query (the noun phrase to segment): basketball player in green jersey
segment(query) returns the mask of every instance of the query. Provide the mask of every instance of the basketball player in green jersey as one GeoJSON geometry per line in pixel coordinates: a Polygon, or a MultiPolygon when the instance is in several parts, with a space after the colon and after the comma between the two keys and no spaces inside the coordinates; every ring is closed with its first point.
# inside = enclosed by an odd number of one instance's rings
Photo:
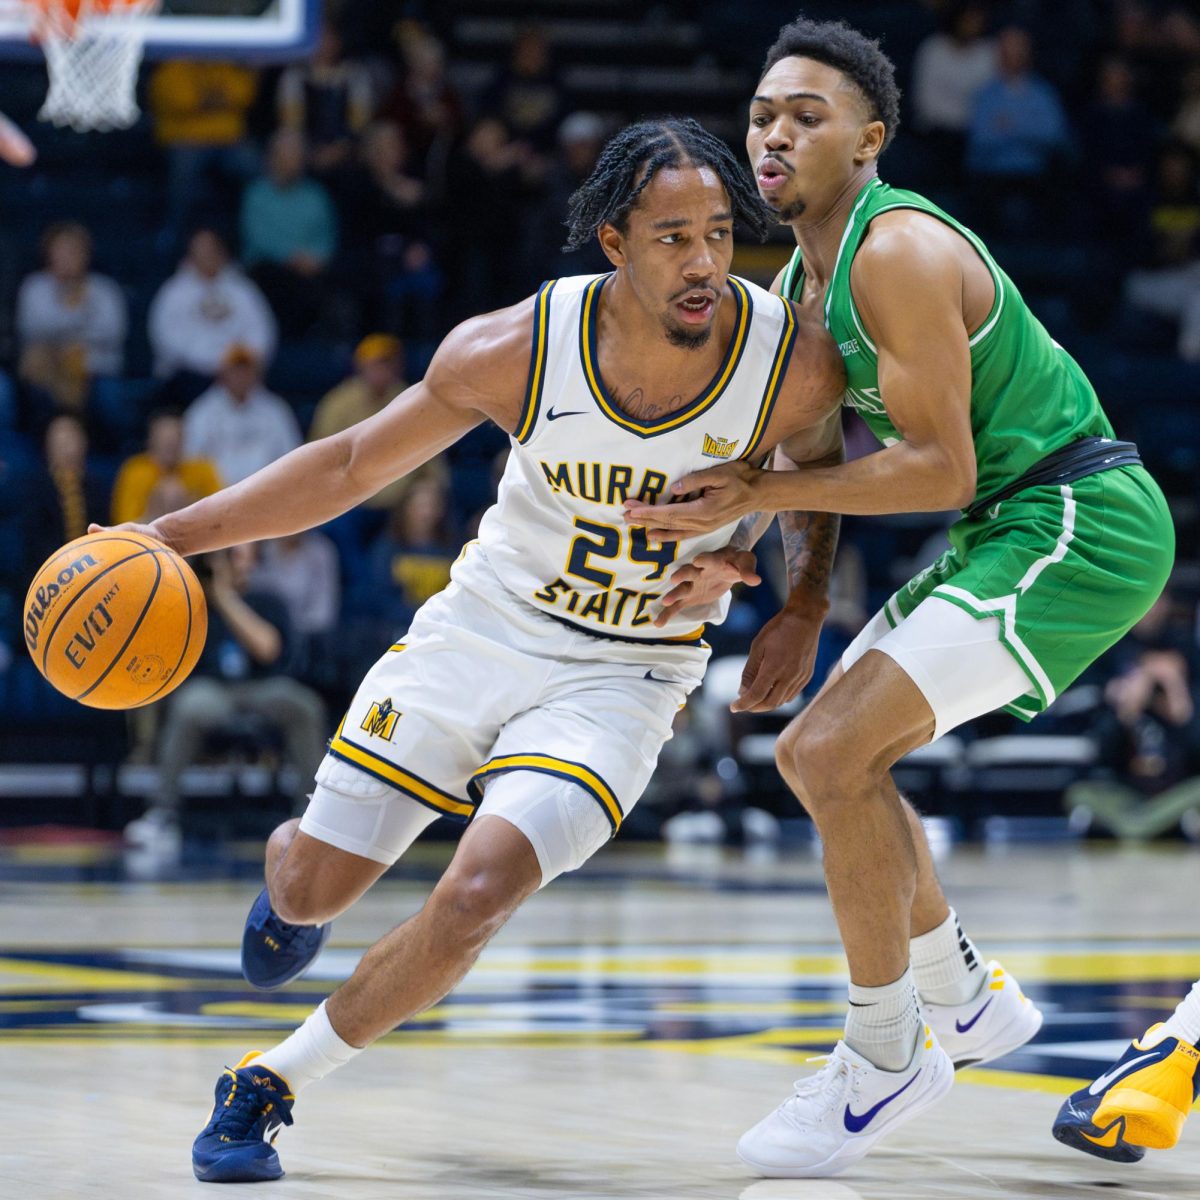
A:
{"type": "MultiPolygon", "coordinates": [[[[1037,1031],[1018,989],[999,972],[983,968],[942,897],[919,822],[894,788],[889,769],[903,755],[973,717],[1001,708],[1029,721],[1142,616],[1162,589],[1173,561],[1174,536],[1165,500],[1129,443],[1118,442],[1082,369],[1047,334],[977,237],[919,195],[893,188],[878,178],[877,163],[895,132],[899,100],[892,65],[875,43],[845,25],[800,19],[780,31],[749,110],[747,148],[762,197],[795,233],[797,249],[775,288],[824,321],[841,350],[849,381],[845,401],[860,412],[885,448],[854,462],[760,472],[743,463],[699,472],[676,483],[674,505],[626,504],[626,519],[657,537],[690,537],[755,512],[792,514],[793,530],[815,527],[794,514],[876,514],[961,508],[948,553],[902,588],[857,638],[814,700],[781,736],[776,755],[783,777],[813,817],[824,844],[826,880],[850,965],[850,1007],[845,1033],[825,1068],[740,1140],[739,1155],[762,1175],[829,1175],[858,1159],[874,1142],[932,1103],[948,1088],[938,1039],[962,1066],[951,1045],[1003,1014],[1010,1050],[1037,1031]],[[910,934],[943,970],[944,988],[918,999],[910,972],[910,934]]],[[[777,653],[760,653],[756,697],[788,673],[777,653]]],[[[787,535],[791,555],[812,560],[815,542],[787,535]]]]}

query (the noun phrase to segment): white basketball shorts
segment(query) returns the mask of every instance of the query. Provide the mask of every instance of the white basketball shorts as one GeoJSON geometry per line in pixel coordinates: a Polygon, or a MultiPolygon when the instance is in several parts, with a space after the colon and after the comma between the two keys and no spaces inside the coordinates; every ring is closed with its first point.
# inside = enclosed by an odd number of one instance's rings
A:
{"type": "Polygon", "coordinates": [[[438,814],[467,822],[476,811],[496,812],[527,833],[542,861],[544,879],[579,864],[617,831],[646,786],[678,710],[701,681],[710,651],[703,641],[637,643],[584,633],[540,612],[508,591],[498,580],[479,544],[471,544],[453,567],[450,586],[422,606],[405,637],[382,656],[366,675],[331,743],[301,830],[349,852],[390,865],[421,830],[413,824],[412,803],[424,806],[430,822],[438,814]],[[556,801],[548,808],[527,785],[490,789],[490,782],[519,771],[538,778],[556,801]],[[565,864],[547,848],[570,844],[565,864]],[[564,804],[579,810],[562,831],[564,804]],[[347,781],[347,765],[368,776],[347,781]],[[400,804],[408,815],[386,810],[400,804]],[[560,829],[537,828],[549,821],[560,829]]]}

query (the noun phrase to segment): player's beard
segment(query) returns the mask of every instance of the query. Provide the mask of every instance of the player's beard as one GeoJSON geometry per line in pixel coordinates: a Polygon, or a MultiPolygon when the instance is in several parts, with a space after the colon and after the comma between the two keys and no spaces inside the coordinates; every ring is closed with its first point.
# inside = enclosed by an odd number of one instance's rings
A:
{"type": "Polygon", "coordinates": [[[806,210],[808,204],[802,199],[797,198],[777,212],[777,219],[780,224],[790,224],[800,218],[806,210]]]}
{"type": "Polygon", "coordinates": [[[713,327],[712,323],[700,329],[692,330],[664,321],[664,327],[668,341],[671,345],[689,350],[699,350],[707,344],[711,337],[713,327]]]}

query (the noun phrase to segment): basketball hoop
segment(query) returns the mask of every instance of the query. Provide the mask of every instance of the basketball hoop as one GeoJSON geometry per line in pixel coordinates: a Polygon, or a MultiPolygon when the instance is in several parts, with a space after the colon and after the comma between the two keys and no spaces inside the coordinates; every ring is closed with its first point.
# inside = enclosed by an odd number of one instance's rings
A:
{"type": "Polygon", "coordinates": [[[156,11],[161,0],[22,0],[32,11],[32,39],[43,47],[51,86],[39,116],[42,120],[81,131],[121,129],[133,125],[139,114],[134,93],[145,40],[145,20],[156,11]]]}

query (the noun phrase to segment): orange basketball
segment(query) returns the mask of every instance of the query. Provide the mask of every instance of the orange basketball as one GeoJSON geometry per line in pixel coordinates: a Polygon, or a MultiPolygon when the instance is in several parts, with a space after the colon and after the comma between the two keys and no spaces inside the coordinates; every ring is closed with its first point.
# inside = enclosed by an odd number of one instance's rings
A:
{"type": "Polygon", "coordinates": [[[207,609],[201,585],[192,570],[178,554],[154,539],[130,532],[107,531],[84,536],[62,547],[43,564],[26,594],[23,631],[29,652],[42,675],[61,693],[88,706],[109,709],[130,709],[160,699],[180,684],[194,668],[207,634],[207,609]]]}

